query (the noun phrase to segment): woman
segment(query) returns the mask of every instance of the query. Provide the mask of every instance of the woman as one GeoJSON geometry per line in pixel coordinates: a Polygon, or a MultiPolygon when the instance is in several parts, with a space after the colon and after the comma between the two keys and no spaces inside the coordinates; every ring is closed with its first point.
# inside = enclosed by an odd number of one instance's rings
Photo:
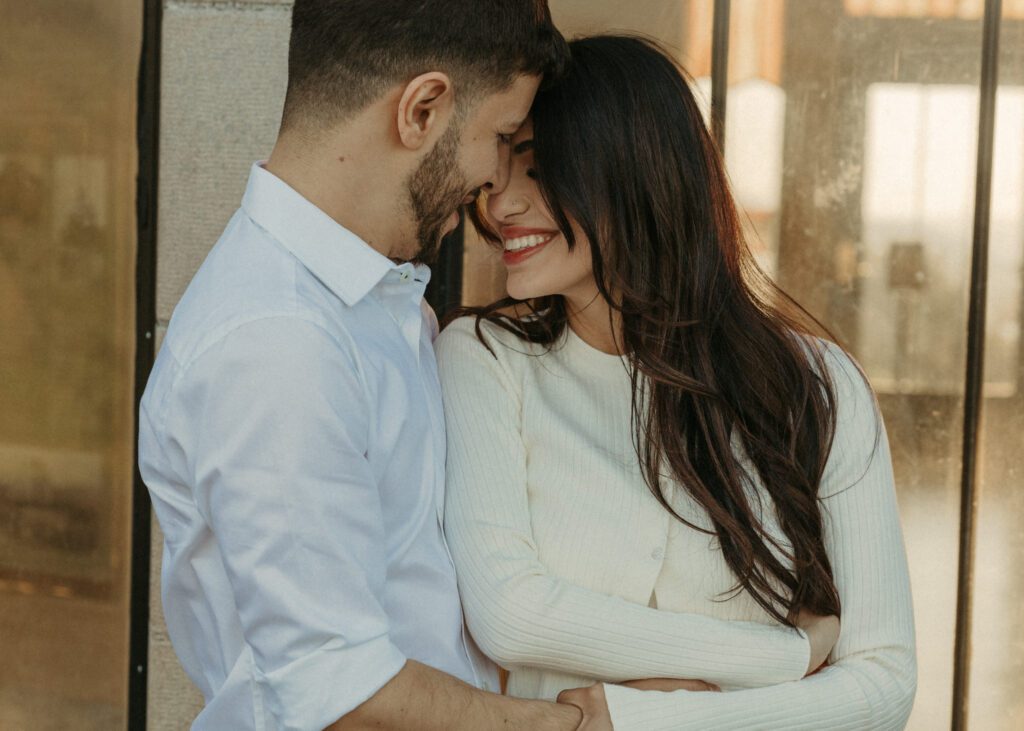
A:
{"type": "Polygon", "coordinates": [[[482,649],[510,672],[508,690],[515,696],[553,698],[566,689],[593,686],[561,697],[593,713],[592,728],[628,729],[731,728],[901,728],[910,714],[916,679],[910,593],[887,442],[872,393],[859,370],[838,346],[814,336],[821,328],[762,276],[745,246],[721,163],[683,74],[665,54],[644,40],[606,35],[572,43],[573,62],[564,80],[538,95],[531,121],[514,139],[509,187],[487,198],[482,230],[503,245],[510,298],[454,321],[436,342],[449,432],[446,525],[470,630],[482,649]],[[840,614],[842,629],[834,648],[828,633],[840,614]],[[828,665],[814,672],[831,648],[828,665]],[[715,686],[723,693],[692,692],[715,686]]]}

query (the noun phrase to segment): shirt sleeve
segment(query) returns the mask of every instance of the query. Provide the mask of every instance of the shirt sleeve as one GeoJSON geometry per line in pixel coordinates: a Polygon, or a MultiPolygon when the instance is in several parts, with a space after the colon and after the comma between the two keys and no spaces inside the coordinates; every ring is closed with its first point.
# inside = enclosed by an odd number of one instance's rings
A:
{"type": "Polygon", "coordinates": [[[526,453],[521,434],[517,389],[506,370],[476,338],[471,323],[457,322],[443,332],[437,345],[448,432],[447,536],[456,567],[468,627],[482,650],[504,667],[527,666],[614,681],[655,677],[696,678],[743,687],[765,686],[803,677],[810,659],[807,637],[787,627],[750,622],[732,622],[699,615],[658,610],[584,588],[551,574],[540,560],[532,532],[527,494],[526,453]]]}
{"type": "Polygon", "coordinates": [[[825,357],[836,387],[838,406],[836,434],[820,490],[825,513],[826,542],[842,604],[841,635],[830,657],[830,666],[809,678],[765,688],[719,693],[677,691],[670,693],[640,691],[615,685],[605,685],[606,695],[615,731],[686,729],[836,729],[902,729],[908,721],[916,688],[916,667],[913,616],[908,571],[896,499],[889,446],[873,394],[855,364],[835,346],[828,345],[825,357]]]}
{"type": "Polygon", "coordinates": [[[327,726],[371,697],[403,667],[405,658],[389,639],[389,619],[381,603],[386,571],[384,524],[376,481],[366,458],[372,413],[352,352],[314,323],[297,318],[275,317],[244,324],[219,339],[181,373],[169,413],[169,434],[183,454],[197,507],[214,535],[241,622],[245,641],[252,650],[256,687],[277,729],[318,729],[327,726]]]}

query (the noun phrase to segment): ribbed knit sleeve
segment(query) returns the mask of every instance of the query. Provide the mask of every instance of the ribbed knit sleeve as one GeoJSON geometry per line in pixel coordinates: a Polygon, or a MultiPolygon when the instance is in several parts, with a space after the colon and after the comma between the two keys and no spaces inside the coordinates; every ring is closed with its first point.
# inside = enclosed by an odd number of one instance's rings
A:
{"type": "Polygon", "coordinates": [[[826,513],[826,542],[842,604],[841,636],[830,658],[830,666],[809,678],[765,688],[722,693],[646,692],[606,684],[606,695],[616,731],[658,731],[662,729],[785,729],[834,730],[901,729],[907,724],[917,683],[913,619],[908,572],[898,512],[888,443],[874,397],[855,365],[836,347],[829,345],[825,353],[838,395],[837,432],[820,490],[826,513]]]}
{"type": "MultiPolygon", "coordinates": [[[[448,431],[446,532],[456,566],[468,627],[482,650],[505,668],[529,667],[575,674],[611,681],[656,677],[696,678],[748,688],[773,685],[803,677],[810,658],[807,638],[792,629],[753,622],[731,621],[654,609],[575,585],[551,574],[540,560],[532,530],[527,491],[527,454],[521,434],[521,382],[505,360],[512,351],[496,345],[497,359],[475,337],[472,320],[461,320],[446,328],[436,343],[448,431]]],[[[613,534],[608,541],[629,540],[613,534]]],[[[572,559],[587,562],[587,554],[572,559]]]]}

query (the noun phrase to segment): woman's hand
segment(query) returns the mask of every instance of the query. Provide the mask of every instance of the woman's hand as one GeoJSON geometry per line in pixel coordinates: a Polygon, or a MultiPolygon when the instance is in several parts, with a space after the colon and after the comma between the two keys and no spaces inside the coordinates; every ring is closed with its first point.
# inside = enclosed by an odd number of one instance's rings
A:
{"type": "Polygon", "coordinates": [[[722,692],[718,686],[701,680],[683,679],[654,678],[622,682],[623,686],[639,690],[669,692],[680,690],[699,692],[705,691],[716,692],[722,692]]]}
{"type": "Polygon", "coordinates": [[[806,675],[812,674],[824,665],[840,634],[840,619],[835,616],[823,616],[815,615],[802,610],[798,615],[796,625],[807,634],[810,644],[810,659],[806,675]]]}

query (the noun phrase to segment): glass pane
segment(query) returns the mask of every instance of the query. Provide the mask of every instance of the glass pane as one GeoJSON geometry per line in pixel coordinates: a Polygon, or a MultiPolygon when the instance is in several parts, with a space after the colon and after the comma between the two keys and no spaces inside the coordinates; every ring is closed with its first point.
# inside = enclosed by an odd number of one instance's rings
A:
{"type": "Polygon", "coordinates": [[[1024,441],[1024,343],[1020,334],[1024,310],[1024,94],[1024,19],[1024,2],[1004,3],[1004,13],[994,149],[993,189],[988,290],[985,399],[980,439],[979,508],[977,520],[969,715],[969,728],[999,731],[1024,728],[1024,703],[1020,679],[1024,673],[1024,574],[1020,568],[1024,559],[1024,465],[1020,456],[1024,441]]]}
{"type": "MultiPolygon", "coordinates": [[[[695,78],[699,98],[709,109],[711,47],[713,12],[713,0],[638,0],[627,3],[616,0],[548,0],[554,20],[567,38],[603,32],[621,32],[640,33],[656,39],[666,46],[695,78]]],[[[462,304],[479,305],[491,302],[505,295],[505,270],[499,256],[476,235],[471,226],[466,226],[462,304]]]]}
{"type": "Polygon", "coordinates": [[[786,106],[786,94],[781,84],[785,10],[784,0],[763,0],[759,2],[732,2],[730,16],[730,33],[729,84],[726,112],[725,156],[736,200],[743,212],[742,218],[750,245],[761,266],[771,275],[776,273],[782,185],[783,141],[786,106]]]}
{"type": "Polygon", "coordinates": [[[0,0],[0,273],[0,589],[0,634],[5,659],[0,665],[0,729],[51,728],[108,729],[126,726],[129,521],[133,452],[135,113],[135,90],[142,22],[139,0],[32,0],[0,0]]]}
{"type": "MultiPolygon", "coordinates": [[[[775,278],[836,333],[864,365],[880,397],[891,440],[916,608],[920,680],[911,729],[940,729],[950,722],[959,521],[959,482],[968,277],[971,250],[981,33],[980,2],[768,2],[734,0],[725,158],[758,255],[775,278]]],[[[1003,382],[1007,368],[1020,367],[1015,334],[1010,345],[989,340],[994,362],[989,376],[1003,382]]],[[[1002,282],[999,290],[1019,305],[1019,252],[1015,283],[1002,282]]],[[[1009,252],[1003,266],[1013,267],[1009,252]]]]}

